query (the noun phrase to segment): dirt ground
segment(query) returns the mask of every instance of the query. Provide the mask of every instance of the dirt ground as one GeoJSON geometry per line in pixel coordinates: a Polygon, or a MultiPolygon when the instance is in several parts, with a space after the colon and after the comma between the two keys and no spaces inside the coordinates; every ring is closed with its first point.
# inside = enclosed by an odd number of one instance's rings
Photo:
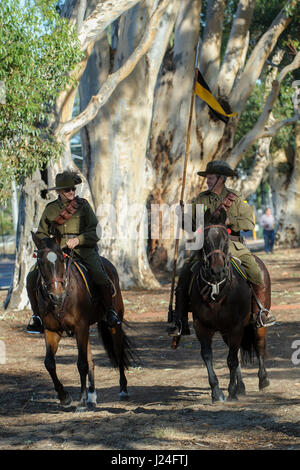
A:
{"type": "MultiPolygon", "coordinates": [[[[268,266],[272,281],[272,311],[277,319],[277,324],[268,330],[268,342],[269,358],[266,363],[271,385],[262,391],[258,390],[257,363],[242,368],[247,394],[236,402],[212,405],[206,370],[200,356],[199,344],[192,328],[192,336],[183,337],[178,350],[172,350],[170,338],[165,334],[170,285],[166,285],[157,291],[123,291],[127,319],[132,327],[125,330],[135,343],[141,362],[127,372],[130,398],[127,402],[118,402],[118,373],[111,368],[95,329],[91,327],[91,338],[96,366],[96,379],[98,402],[96,410],[76,413],[76,402],[79,397],[79,377],[76,366],[77,352],[74,339],[66,337],[62,340],[57,356],[58,375],[73,398],[73,406],[65,411],[60,407],[50,378],[43,364],[45,350],[43,335],[27,335],[25,328],[31,312],[0,312],[0,337],[2,348],[2,359],[0,363],[0,450],[161,450],[187,451],[192,450],[300,450],[300,363],[300,313],[300,250],[278,251],[273,255],[258,253],[268,266]]],[[[226,395],[229,376],[226,364],[227,349],[220,336],[216,335],[214,342],[214,363],[220,384],[226,395]]],[[[7,292],[1,291],[2,302],[7,292]]]]}

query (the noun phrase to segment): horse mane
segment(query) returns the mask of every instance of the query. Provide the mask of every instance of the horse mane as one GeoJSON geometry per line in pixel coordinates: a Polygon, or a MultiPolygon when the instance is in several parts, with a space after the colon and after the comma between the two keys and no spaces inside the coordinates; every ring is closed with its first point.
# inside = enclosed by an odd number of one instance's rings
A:
{"type": "Polygon", "coordinates": [[[213,224],[211,225],[216,224],[216,225],[220,224],[225,226],[225,221],[227,216],[226,212],[222,207],[219,212],[216,211],[212,213],[209,208],[206,210],[204,216],[204,225],[213,224]]]}

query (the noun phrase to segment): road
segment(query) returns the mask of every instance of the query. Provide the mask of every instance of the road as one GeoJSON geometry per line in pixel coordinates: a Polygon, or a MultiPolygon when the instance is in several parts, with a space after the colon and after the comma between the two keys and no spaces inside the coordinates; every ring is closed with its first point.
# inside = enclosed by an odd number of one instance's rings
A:
{"type": "Polygon", "coordinates": [[[5,255],[5,258],[4,256],[0,256],[0,290],[5,290],[9,288],[11,284],[13,274],[14,264],[14,255],[5,255]]]}

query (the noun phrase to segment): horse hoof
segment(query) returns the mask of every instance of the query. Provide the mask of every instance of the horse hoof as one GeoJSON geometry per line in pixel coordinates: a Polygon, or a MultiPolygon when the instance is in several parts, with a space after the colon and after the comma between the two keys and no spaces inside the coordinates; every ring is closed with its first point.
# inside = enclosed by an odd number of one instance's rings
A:
{"type": "Polygon", "coordinates": [[[238,397],[236,396],[228,396],[228,401],[231,402],[237,402],[238,401],[238,397]]]}
{"type": "Polygon", "coordinates": [[[266,378],[267,379],[260,380],[259,383],[259,390],[262,390],[270,385],[270,381],[266,378]]]}
{"type": "Polygon", "coordinates": [[[95,391],[93,392],[88,392],[88,397],[87,404],[91,406],[92,407],[96,407],[97,403],[97,392],[95,391]]]}
{"type": "Polygon", "coordinates": [[[87,411],[87,406],[85,405],[78,405],[76,409],[76,413],[82,413],[87,411]]]}
{"type": "Polygon", "coordinates": [[[72,403],[72,399],[70,395],[68,393],[64,398],[60,399],[60,403],[63,408],[67,408],[71,407],[72,403]]]}
{"type": "Polygon", "coordinates": [[[213,394],[212,397],[212,402],[213,404],[219,402],[223,403],[226,402],[226,399],[223,393],[223,392],[220,391],[218,394],[213,394]]]}
{"type": "Polygon", "coordinates": [[[129,399],[129,395],[128,392],[124,391],[121,391],[118,396],[119,401],[125,401],[129,399]]]}

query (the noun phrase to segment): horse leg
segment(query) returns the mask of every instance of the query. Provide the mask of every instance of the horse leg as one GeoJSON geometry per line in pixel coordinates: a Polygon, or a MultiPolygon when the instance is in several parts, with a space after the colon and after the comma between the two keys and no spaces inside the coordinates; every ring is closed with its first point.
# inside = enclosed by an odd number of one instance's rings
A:
{"type": "Polygon", "coordinates": [[[112,338],[117,358],[118,356],[119,380],[119,387],[120,385],[118,397],[119,401],[124,401],[128,400],[129,396],[127,389],[127,380],[125,375],[125,371],[126,353],[125,349],[127,338],[123,330],[121,325],[116,329],[114,334],[112,334],[112,338]]]}
{"type": "Polygon", "coordinates": [[[230,372],[230,379],[229,383],[228,390],[229,395],[228,398],[230,401],[237,400],[237,370],[239,366],[238,355],[239,346],[235,345],[230,346],[228,355],[227,360],[228,367],[230,372]]]}
{"type": "Polygon", "coordinates": [[[258,377],[259,379],[259,390],[261,390],[269,386],[270,383],[267,374],[265,367],[266,344],[266,340],[267,328],[258,328],[256,331],[257,346],[257,350],[259,365],[258,377]]]}
{"type": "Polygon", "coordinates": [[[119,400],[122,401],[128,400],[129,396],[127,389],[127,380],[125,375],[124,366],[125,365],[120,365],[119,368],[120,380],[119,382],[120,386],[120,390],[118,396],[119,400]]]}
{"type": "Polygon", "coordinates": [[[87,400],[88,396],[87,389],[87,378],[89,370],[88,355],[89,328],[85,327],[77,332],[76,337],[77,342],[78,354],[77,366],[80,377],[81,385],[80,399],[77,407],[77,411],[81,412],[82,411],[86,411],[87,407],[87,400]]]}
{"type": "MultiPolygon", "coordinates": [[[[238,365],[236,369],[236,395],[246,395],[246,390],[245,385],[243,381],[241,370],[239,363],[239,361],[238,360],[238,365]]],[[[229,345],[228,340],[228,336],[224,334],[222,334],[223,339],[227,346],[229,345]]]]}
{"type": "Polygon", "coordinates": [[[207,330],[201,326],[197,320],[194,321],[194,325],[196,333],[201,345],[201,355],[204,362],[206,366],[208,374],[208,378],[211,389],[212,403],[219,401],[224,403],[225,397],[223,393],[220,389],[218,379],[215,373],[213,368],[212,343],[212,339],[214,332],[207,330]]]}
{"type": "Polygon", "coordinates": [[[88,392],[88,398],[87,403],[92,407],[96,407],[97,401],[97,393],[95,387],[94,374],[94,370],[95,364],[94,366],[94,361],[91,350],[90,341],[88,340],[87,350],[88,352],[88,363],[89,367],[88,376],[89,383],[88,392]]]}
{"type": "Polygon", "coordinates": [[[58,379],[56,372],[55,354],[56,354],[61,337],[58,333],[47,330],[45,330],[46,353],[44,362],[45,366],[51,377],[54,385],[55,391],[57,392],[60,402],[62,406],[67,407],[71,405],[72,401],[71,397],[68,392],[64,390],[62,383],[58,379]]]}
{"type": "Polygon", "coordinates": [[[237,388],[236,391],[237,395],[241,395],[242,396],[246,395],[246,390],[245,385],[243,381],[242,376],[240,365],[238,365],[236,372],[237,386],[236,384],[237,388]]]}

